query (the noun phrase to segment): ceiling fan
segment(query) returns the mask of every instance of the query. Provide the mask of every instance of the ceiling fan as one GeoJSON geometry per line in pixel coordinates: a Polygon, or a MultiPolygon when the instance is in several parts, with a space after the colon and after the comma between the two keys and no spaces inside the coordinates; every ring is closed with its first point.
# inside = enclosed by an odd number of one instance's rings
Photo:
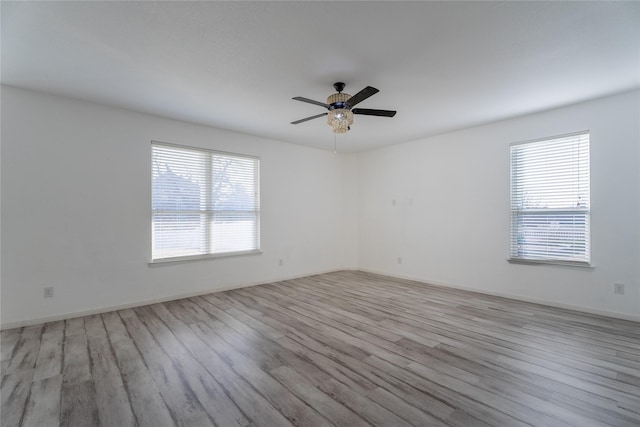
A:
{"type": "Polygon", "coordinates": [[[324,107],[329,111],[324,113],[312,116],[291,122],[291,124],[298,124],[310,120],[324,116],[328,116],[327,122],[331,125],[334,133],[346,133],[350,128],[353,123],[353,114],[388,117],[394,117],[397,111],[387,110],[372,109],[352,108],[356,105],[380,91],[374,87],[368,86],[356,94],[352,96],[346,93],[342,93],[346,84],[342,82],[337,82],[333,85],[337,93],[329,96],[326,103],[321,102],[302,97],[294,97],[292,99],[324,107]]]}

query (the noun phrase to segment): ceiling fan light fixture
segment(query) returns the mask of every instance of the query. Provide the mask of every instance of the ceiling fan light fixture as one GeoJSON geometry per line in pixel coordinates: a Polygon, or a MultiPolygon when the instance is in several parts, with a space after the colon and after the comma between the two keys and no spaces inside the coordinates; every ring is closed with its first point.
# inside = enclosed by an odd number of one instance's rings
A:
{"type": "Polygon", "coordinates": [[[346,133],[353,123],[353,114],[345,103],[351,98],[351,94],[341,93],[336,93],[327,97],[327,104],[331,105],[327,118],[327,122],[332,128],[334,133],[346,133]]]}
{"type": "Polygon", "coordinates": [[[345,86],[343,82],[337,82],[333,85],[337,92],[327,98],[327,102],[325,103],[302,97],[293,97],[294,100],[312,104],[326,108],[327,112],[308,117],[291,122],[291,124],[298,124],[327,115],[327,122],[332,128],[334,133],[345,133],[349,130],[354,120],[354,114],[373,116],[394,117],[397,112],[392,110],[366,109],[353,107],[380,91],[374,87],[368,86],[363,89],[354,96],[342,92],[345,86]]]}
{"type": "Polygon", "coordinates": [[[353,114],[350,110],[341,108],[329,111],[327,116],[328,118],[327,122],[332,128],[334,133],[346,133],[349,129],[349,128],[353,123],[353,114]]]}

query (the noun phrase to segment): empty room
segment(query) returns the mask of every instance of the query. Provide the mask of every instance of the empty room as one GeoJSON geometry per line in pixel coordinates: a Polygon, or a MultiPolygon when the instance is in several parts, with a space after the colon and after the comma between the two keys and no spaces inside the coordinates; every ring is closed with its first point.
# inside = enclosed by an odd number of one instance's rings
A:
{"type": "Polygon", "coordinates": [[[0,426],[195,426],[345,426],[640,426],[640,2],[400,1],[1,1],[0,172],[0,426]]]}

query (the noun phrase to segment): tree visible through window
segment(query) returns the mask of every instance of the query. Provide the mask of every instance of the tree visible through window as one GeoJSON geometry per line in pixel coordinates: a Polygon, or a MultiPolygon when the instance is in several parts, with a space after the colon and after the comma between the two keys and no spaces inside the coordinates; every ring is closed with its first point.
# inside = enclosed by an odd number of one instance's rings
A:
{"type": "Polygon", "coordinates": [[[586,132],[526,143],[512,144],[511,152],[511,259],[522,260],[590,264],[590,200],[589,133],[586,132]]]}
{"type": "Polygon", "coordinates": [[[258,251],[260,242],[259,235],[260,214],[259,193],[259,159],[251,157],[156,143],[152,143],[152,261],[190,258],[222,254],[232,254],[242,252],[258,251]]]}

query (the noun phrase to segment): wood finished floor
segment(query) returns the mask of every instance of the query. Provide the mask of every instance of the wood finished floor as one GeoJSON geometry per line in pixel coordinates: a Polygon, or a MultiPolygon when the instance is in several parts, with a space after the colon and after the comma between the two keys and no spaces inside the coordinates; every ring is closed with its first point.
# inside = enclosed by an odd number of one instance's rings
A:
{"type": "Polygon", "coordinates": [[[357,272],[338,272],[23,328],[1,332],[1,426],[237,426],[495,426],[551,425],[556,426],[640,426],[640,324],[357,272]]]}

